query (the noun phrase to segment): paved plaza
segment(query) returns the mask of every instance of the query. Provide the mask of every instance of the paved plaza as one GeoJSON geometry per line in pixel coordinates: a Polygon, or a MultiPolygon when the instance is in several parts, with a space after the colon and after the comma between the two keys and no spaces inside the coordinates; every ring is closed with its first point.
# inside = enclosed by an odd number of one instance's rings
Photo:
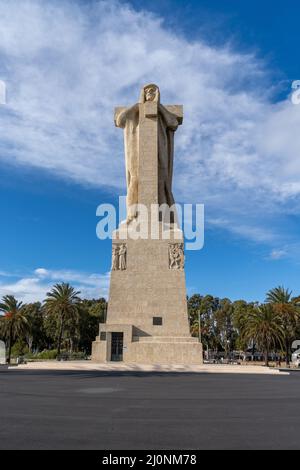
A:
{"type": "Polygon", "coordinates": [[[274,375],[250,373],[244,374],[220,373],[187,373],[129,370],[37,370],[19,368],[0,371],[0,449],[265,449],[299,449],[300,421],[300,373],[274,375]]]}

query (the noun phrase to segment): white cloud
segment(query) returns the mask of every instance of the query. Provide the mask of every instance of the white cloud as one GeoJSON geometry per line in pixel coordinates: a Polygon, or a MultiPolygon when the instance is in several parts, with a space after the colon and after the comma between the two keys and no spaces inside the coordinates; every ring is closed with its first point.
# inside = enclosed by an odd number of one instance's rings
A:
{"type": "Polygon", "coordinates": [[[67,282],[74,286],[75,289],[81,292],[81,298],[92,298],[107,297],[109,284],[109,273],[104,274],[88,273],[73,271],[58,270],[56,271],[43,268],[37,268],[34,272],[29,274],[20,276],[10,273],[10,277],[15,277],[13,281],[7,281],[8,273],[0,274],[0,297],[6,295],[13,295],[24,302],[44,301],[47,292],[51,290],[52,286],[56,283],[67,282]]]}
{"type": "Polygon", "coordinates": [[[49,271],[43,268],[38,268],[34,270],[34,274],[35,274],[40,277],[45,277],[49,275],[49,271]]]}
{"type": "Polygon", "coordinates": [[[31,1],[22,2],[13,0],[0,3],[0,62],[2,66],[1,77],[7,84],[7,107],[0,109],[0,159],[5,162],[29,165],[87,184],[114,188],[117,192],[125,185],[122,132],[113,126],[113,106],[128,105],[137,100],[139,89],[145,82],[154,81],[160,85],[163,103],[183,103],[185,111],[184,124],[176,136],[175,192],[178,199],[188,202],[206,202],[206,212],[212,217],[224,217],[234,233],[262,242],[270,242],[278,228],[273,227],[268,217],[271,212],[280,215],[288,210],[299,215],[300,178],[299,147],[300,106],[293,105],[288,101],[275,105],[270,102],[269,78],[263,64],[252,54],[241,54],[227,46],[216,48],[207,45],[203,40],[191,41],[167,29],[160,18],[144,11],[137,12],[123,3],[103,1],[89,6],[73,2],[31,1]]]}
{"type": "Polygon", "coordinates": [[[269,259],[274,260],[279,260],[286,257],[287,255],[287,251],[284,249],[273,249],[270,254],[269,259]]]}
{"type": "Polygon", "coordinates": [[[12,274],[7,271],[2,271],[1,269],[0,274],[0,276],[10,277],[12,274]]]}

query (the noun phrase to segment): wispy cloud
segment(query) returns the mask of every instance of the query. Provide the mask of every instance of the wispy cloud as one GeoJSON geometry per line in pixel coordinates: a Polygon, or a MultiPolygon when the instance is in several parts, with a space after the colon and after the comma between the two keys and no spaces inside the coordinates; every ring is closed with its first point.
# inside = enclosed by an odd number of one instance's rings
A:
{"type": "Polygon", "coordinates": [[[270,233],[281,229],[271,226],[267,214],[276,213],[278,217],[288,210],[299,215],[300,178],[299,147],[300,106],[294,106],[289,100],[272,105],[270,93],[270,78],[264,64],[252,54],[242,54],[225,45],[218,48],[207,45],[203,39],[191,41],[166,28],[161,18],[144,11],[136,11],[124,3],[105,1],[89,4],[73,2],[9,0],[0,3],[1,40],[0,45],[1,78],[7,83],[7,107],[0,108],[0,157],[2,161],[37,167],[82,183],[120,189],[124,186],[123,139],[121,131],[113,127],[113,106],[136,102],[140,86],[151,80],[160,84],[163,103],[183,103],[185,111],[184,126],[177,132],[176,145],[175,191],[178,199],[188,202],[204,202],[211,217],[225,217],[233,232],[260,242],[272,243],[270,233]]]}
{"type": "Polygon", "coordinates": [[[17,276],[13,273],[0,273],[0,296],[7,295],[14,295],[20,300],[27,302],[43,301],[47,293],[55,283],[68,282],[81,292],[80,296],[83,298],[93,298],[106,297],[108,293],[109,279],[109,273],[104,274],[88,273],[64,270],[51,270],[43,268],[38,268],[33,272],[17,276]],[[7,279],[8,277],[13,279],[7,279]]]}
{"type": "Polygon", "coordinates": [[[4,271],[0,270],[0,277],[9,277],[13,276],[13,274],[7,271],[4,271]]]}
{"type": "Polygon", "coordinates": [[[248,220],[247,224],[241,223],[236,224],[232,222],[232,220],[220,217],[214,219],[208,218],[207,223],[208,227],[218,228],[226,231],[238,236],[255,242],[268,243],[273,243],[278,239],[278,235],[269,227],[258,226],[254,224],[251,226],[251,220],[248,220]]]}
{"type": "Polygon", "coordinates": [[[287,251],[284,249],[273,249],[270,254],[269,257],[270,260],[279,260],[284,258],[287,257],[287,251]]]}

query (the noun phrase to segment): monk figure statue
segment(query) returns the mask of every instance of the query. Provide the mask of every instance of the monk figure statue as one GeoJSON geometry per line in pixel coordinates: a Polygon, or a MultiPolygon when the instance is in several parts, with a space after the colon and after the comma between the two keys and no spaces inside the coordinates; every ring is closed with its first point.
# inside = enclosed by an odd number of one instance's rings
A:
{"type": "Polygon", "coordinates": [[[164,107],[160,102],[160,92],[158,86],[154,84],[148,84],[142,88],[140,96],[139,102],[131,107],[120,110],[115,119],[116,126],[124,129],[124,137],[126,168],[127,194],[127,223],[131,222],[137,215],[136,209],[135,205],[139,203],[138,197],[139,179],[139,142],[140,104],[147,102],[157,102],[158,149],[157,161],[158,167],[158,205],[165,204],[170,207],[174,205],[174,200],[172,192],[173,159],[174,139],[174,134],[177,128],[180,123],[177,116],[164,107]]]}

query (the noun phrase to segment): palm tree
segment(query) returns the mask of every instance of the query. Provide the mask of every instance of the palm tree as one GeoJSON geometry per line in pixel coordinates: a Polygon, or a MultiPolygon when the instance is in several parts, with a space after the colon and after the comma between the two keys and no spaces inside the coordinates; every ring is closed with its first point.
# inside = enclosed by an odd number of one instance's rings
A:
{"type": "Polygon", "coordinates": [[[75,289],[67,283],[55,284],[51,291],[47,293],[47,297],[44,302],[45,302],[45,307],[46,313],[57,316],[59,323],[59,328],[57,348],[57,353],[59,357],[61,350],[61,346],[64,329],[67,323],[72,322],[76,322],[78,318],[78,313],[80,298],[78,297],[79,291],[75,291],[75,289]]]}
{"type": "MultiPolygon", "coordinates": [[[[233,325],[236,330],[238,335],[237,342],[239,347],[244,350],[248,348],[250,342],[244,340],[241,333],[245,328],[247,324],[248,318],[249,316],[258,305],[257,301],[248,303],[243,300],[238,300],[233,303],[234,312],[233,313],[233,325]]],[[[252,340],[252,360],[254,360],[254,357],[256,345],[254,340],[252,340]]]]}
{"type": "Polygon", "coordinates": [[[7,361],[9,365],[11,361],[11,353],[13,341],[25,331],[27,324],[27,320],[24,314],[24,310],[22,302],[17,301],[15,297],[11,295],[7,295],[2,298],[0,305],[0,311],[4,314],[1,319],[1,328],[3,335],[7,340],[8,344],[8,352],[7,361]]]}
{"type": "Polygon", "coordinates": [[[44,327],[43,322],[43,313],[40,302],[33,303],[28,303],[23,306],[24,314],[27,320],[28,325],[26,330],[25,339],[27,345],[30,353],[32,353],[34,349],[38,349],[39,347],[44,345],[45,337],[44,327]]]}
{"type": "Polygon", "coordinates": [[[266,301],[273,304],[278,303],[288,303],[291,301],[292,295],[292,291],[288,291],[290,290],[284,288],[284,286],[279,286],[275,288],[270,290],[269,290],[266,297],[266,301]]]}
{"type": "Polygon", "coordinates": [[[290,344],[293,337],[295,333],[296,328],[299,317],[299,307],[296,302],[292,300],[292,292],[282,286],[279,286],[267,292],[266,301],[272,304],[274,308],[278,313],[283,327],[284,333],[285,352],[286,356],[286,363],[288,367],[290,363],[290,344]]]}
{"type": "Polygon", "coordinates": [[[268,358],[271,347],[275,347],[277,343],[282,344],[284,337],[284,331],[280,321],[280,317],[271,304],[264,304],[254,308],[249,314],[247,322],[243,323],[241,332],[242,338],[246,341],[250,342],[251,340],[256,342],[258,346],[265,354],[265,365],[268,366],[268,358]]]}

